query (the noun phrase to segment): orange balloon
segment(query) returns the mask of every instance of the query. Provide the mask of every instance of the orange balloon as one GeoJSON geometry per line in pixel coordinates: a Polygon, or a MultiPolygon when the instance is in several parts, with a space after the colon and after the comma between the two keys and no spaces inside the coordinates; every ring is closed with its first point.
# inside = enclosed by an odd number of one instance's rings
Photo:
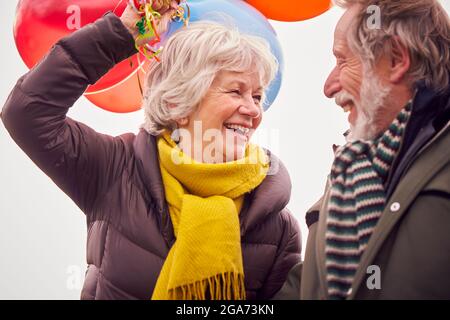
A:
{"type": "Polygon", "coordinates": [[[148,69],[150,62],[147,60],[143,65],[143,67],[137,69],[134,73],[117,84],[107,89],[94,94],[90,93],[85,93],[85,97],[91,102],[97,106],[105,110],[117,113],[125,113],[137,111],[142,107],[142,99],[143,97],[140,88],[139,81],[143,90],[144,88],[144,81],[146,76],[145,74],[148,69]]]}
{"type": "Polygon", "coordinates": [[[267,18],[275,20],[292,22],[290,21],[298,21],[307,20],[317,16],[329,10],[332,6],[332,2],[329,0],[279,0],[275,1],[267,0],[247,0],[247,2],[264,14],[267,18]]]}

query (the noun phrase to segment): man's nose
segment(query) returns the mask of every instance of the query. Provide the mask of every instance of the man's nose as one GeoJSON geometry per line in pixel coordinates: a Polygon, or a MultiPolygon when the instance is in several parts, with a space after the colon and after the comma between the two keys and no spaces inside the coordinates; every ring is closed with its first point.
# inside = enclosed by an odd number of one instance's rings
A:
{"type": "Polygon", "coordinates": [[[338,92],[342,90],[339,77],[339,71],[338,67],[335,67],[331,72],[328,77],[325,83],[324,88],[324,93],[326,97],[331,98],[335,96],[338,92]]]}

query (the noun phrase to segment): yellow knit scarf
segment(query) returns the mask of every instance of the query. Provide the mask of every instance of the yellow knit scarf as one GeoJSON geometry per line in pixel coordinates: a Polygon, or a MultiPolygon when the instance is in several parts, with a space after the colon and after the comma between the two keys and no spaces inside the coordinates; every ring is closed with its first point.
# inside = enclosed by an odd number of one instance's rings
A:
{"type": "Polygon", "coordinates": [[[222,300],[245,300],[244,276],[240,236],[239,213],[243,203],[244,195],[258,186],[266,177],[269,166],[268,158],[262,149],[254,145],[248,145],[245,158],[237,161],[217,164],[206,164],[196,162],[184,154],[177,146],[168,133],[164,133],[158,140],[158,147],[161,173],[176,240],[165,261],[151,299],[162,300],[170,299],[179,300],[201,300],[205,299],[222,300]]]}

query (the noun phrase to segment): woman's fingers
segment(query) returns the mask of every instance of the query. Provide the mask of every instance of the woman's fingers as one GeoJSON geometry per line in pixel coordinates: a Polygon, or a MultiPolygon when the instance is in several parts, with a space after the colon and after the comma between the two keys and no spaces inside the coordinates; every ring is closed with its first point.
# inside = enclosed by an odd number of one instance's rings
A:
{"type": "MultiPolygon", "coordinates": [[[[152,9],[159,12],[161,14],[161,18],[157,23],[157,30],[158,34],[162,34],[167,30],[170,23],[172,17],[176,11],[178,6],[180,2],[179,0],[153,0],[152,5],[152,9]]],[[[121,19],[124,24],[128,29],[135,39],[137,39],[139,34],[137,29],[136,24],[141,18],[135,11],[129,3],[121,17],[121,19]]],[[[140,46],[152,40],[153,39],[144,38],[137,40],[137,45],[140,46]]]]}
{"type": "Polygon", "coordinates": [[[153,9],[163,15],[164,14],[169,11],[169,10],[174,9],[180,4],[180,0],[154,0],[152,5],[153,9]]]}
{"type": "Polygon", "coordinates": [[[161,17],[161,19],[159,22],[158,27],[157,25],[158,33],[160,34],[165,33],[163,32],[167,31],[169,24],[171,21],[172,16],[175,12],[175,10],[174,9],[170,9],[164,13],[161,17]]]}
{"type": "Polygon", "coordinates": [[[160,14],[164,14],[170,7],[170,1],[168,0],[154,0],[152,6],[154,10],[159,12],[160,14]]]}

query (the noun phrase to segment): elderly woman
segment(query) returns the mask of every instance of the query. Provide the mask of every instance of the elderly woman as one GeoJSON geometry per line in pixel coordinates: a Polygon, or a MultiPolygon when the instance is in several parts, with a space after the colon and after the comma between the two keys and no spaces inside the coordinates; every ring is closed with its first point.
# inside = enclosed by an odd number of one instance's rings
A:
{"type": "Polygon", "coordinates": [[[285,207],[290,198],[290,180],[286,170],[273,155],[248,142],[261,121],[264,91],[274,76],[278,64],[263,40],[214,23],[194,23],[174,34],[165,46],[158,63],[154,63],[148,74],[144,101],[145,123],[138,135],[129,133],[114,137],[98,133],[81,123],[66,117],[68,110],[83,93],[89,84],[93,84],[115,64],[135,53],[136,14],[128,7],[120,19],[113,14],[109,14],[58,42],[36,67],[18,81],[3,109],[3,122],[14,140],[27,154],[85,213],[88,227],[87,250],[88,268],[81,299],[269,299],[280,289],[290,268],[300,260],[300,237],[298,225],[285,207]]]}

